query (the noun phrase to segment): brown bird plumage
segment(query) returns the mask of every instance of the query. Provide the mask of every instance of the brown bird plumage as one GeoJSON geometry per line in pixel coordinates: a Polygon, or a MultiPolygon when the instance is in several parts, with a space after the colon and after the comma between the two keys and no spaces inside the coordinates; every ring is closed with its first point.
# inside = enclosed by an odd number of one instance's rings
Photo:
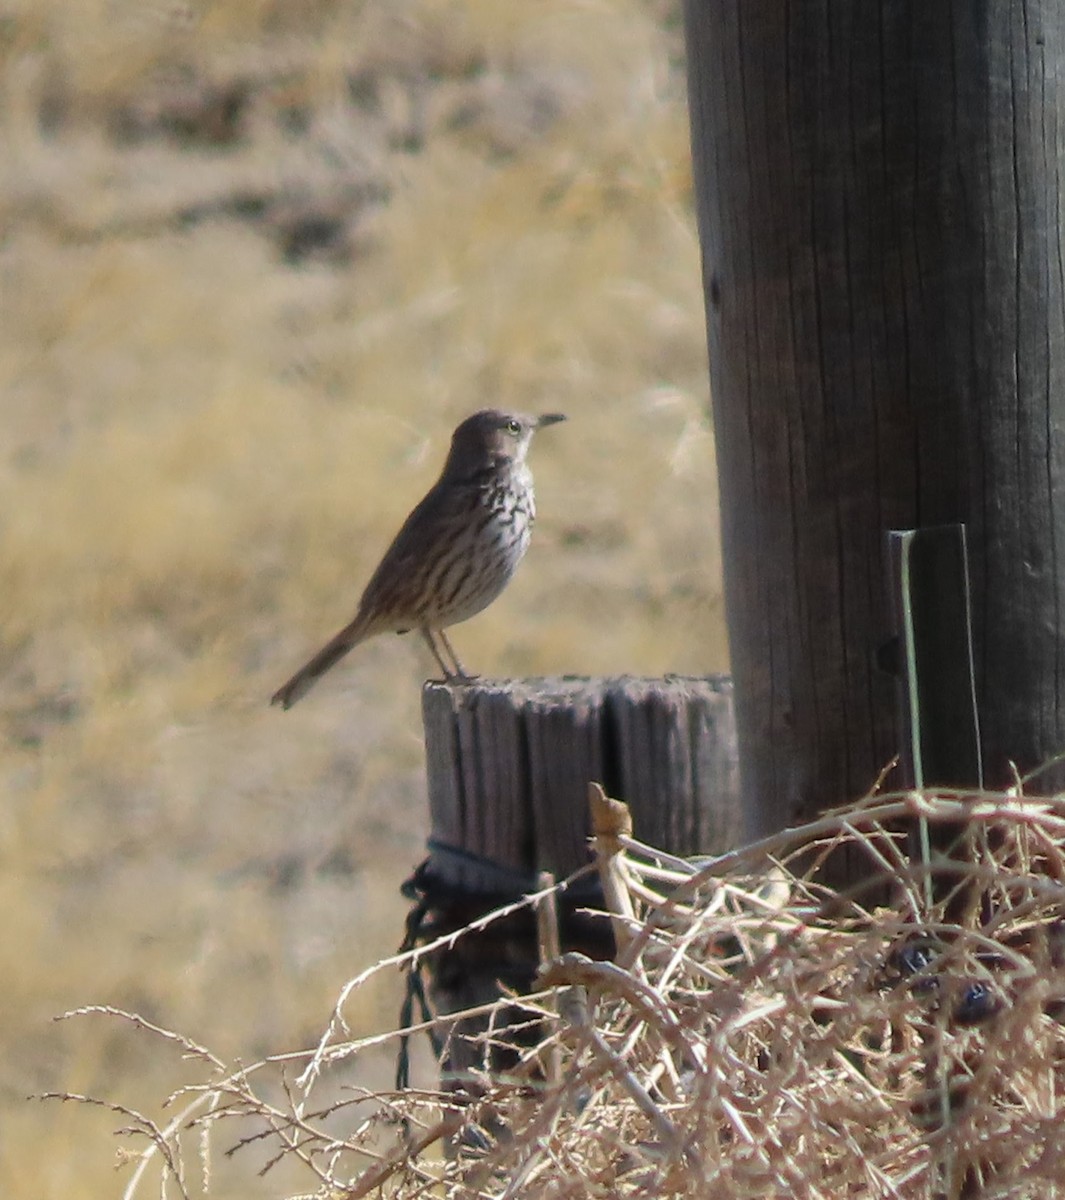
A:
{"type": "Polygon", "coordinates": [[[418,628],[447,678],[469,679],[443,630],[479,613],[502,592],[527,549],[535,516],[533,479],[525,459],[535,430],[566,419],[561,413],[537,417],[484,409],[463,421],[453,433],[450,451],[439,479],[408,517],[365,588],[354,619],[273,695],[271,702],[288,709],[327,671],[360,642],[384,632],[404,633],[418,628]],[[451,661],[444,660],[437,638],[451,661]]]}

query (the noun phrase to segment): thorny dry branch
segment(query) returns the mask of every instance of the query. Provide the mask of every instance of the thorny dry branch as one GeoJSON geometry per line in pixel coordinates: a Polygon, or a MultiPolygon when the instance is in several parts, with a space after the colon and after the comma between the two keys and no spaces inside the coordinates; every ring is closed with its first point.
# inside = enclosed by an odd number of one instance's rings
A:
{"type": "MultiPolygon", "coordinates": [[[[1027,800],[1017,791],[993,794],[915,793],[879,796],[712,860],[688,862],[660,853],[616,829],[600,845],[599,868],[626,897],[611,907],[621,952],[615,964],[564,953],[544,964],[535,994],[521,998],[522,1019],[540,1035],[503,1079],[477,1069],[449,1090],[371,1094],[344,1086],[342,1074],[366,1048],[405,1031],[354,1040],[343,1017],[344,1004],[371,974],[386,968],[408,969],[437,946],[437,942],[378,963],[347,984],[317,1048],[233,1068],[188,1039],[118,1010],[87,1007],[67,1016],[107,1015],[164,1040],[209,1070],[203,1083],[179,1089],[165,1104],[177,1112],[165,1124],[109,1101],[63,1094],[63,1098],[106,1106],[131,1121],[122,1133],[146,1141],[124,1195],[138,1195],[153,1164],[166,1193],[188,1200],[209,1190],[206,1143],[232,1122],[231,1152],[258,1142],[270,1148],[264,1169],[293,1156],[307,1168],[315,1197],[422,1196],[591,1200],[595,1197],[875,1197],[1065,1197],[1065,1157],[1056,1151],[1065,1084],[1065,802],[1027,800]],[[891,884],[890,904],[870,888],[852,895],[831,894],[809,878],[821,852],[843,843],[867,857],[870,884],[891,884]],[[910,861],[899,829],[917,816],[931,823],[964,823],[959,851],[929,865],[910,861]],[[186,1166],[195,1145],[203,1167],[194,1187],[186,1166]],[[930,870],[936,882],[931,908],[925,882],[930,870]]],[[[484,1059],[506,1039],[504,999],[480,1010],[484,1059]]],[[[458,1016],[437,1019],[446,1037],[458,1016]]]]}

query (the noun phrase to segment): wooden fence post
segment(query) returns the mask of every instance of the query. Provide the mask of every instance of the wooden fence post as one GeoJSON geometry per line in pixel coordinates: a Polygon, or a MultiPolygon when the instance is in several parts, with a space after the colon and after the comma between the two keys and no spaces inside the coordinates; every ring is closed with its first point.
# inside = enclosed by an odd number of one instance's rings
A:
{"type": "MultiPolygon", "coordinates": [[[[457,684],[429,682],[423,691],[431,828],[429,856],[412,881],[421,899],[422,939],[465,926],[472,919],[536,890],[541,871],[562,879],[591,862],[588,783],[596,780],[631,807],[635,836],[677,854],[723,851],[743,839],[731,683],[726,677],[671,678],[556,678],[457,684]]],[[[528,989],[538,966],[535,915],[526,908],[474,935],[469,933],[430,960],[430,992],[436,1012],[453,1013],[498,998],[500,982],[519,993],[528,989]]],[[[614,948],[609,922],[581,914],[582,907],[603,905],[597,877],[594,872],[559,900],[561,948],[606,958],[614,948]]],[[[464,1025],[452,1039],[443,1064],[445,1083],[457,1090],[471,1087],[469,1070],[480,1063],[481,1050],[470,1039],[479,1029],[464,1025]]],[[[507,1069],[507,1047],[496,1043],[490,1070],[507,1069]]]]}
{"type": "MultiPolygon", "coordinates": [[[[1065,7],[1059,3],[913,4],[892,0],[782,4],[774,0],[685,0],[695,191],[701,245],[725,564],[725,595],[746,806],[767,832],[861,796],[899,748],[894,687],[873,663],[891,623],[881,542],[887,529],[966,523],[971,567],[975,681],[985,781],[999,788],[1065,750],[1065,285],[1061,271],[1065,160],[1065,7]]],[[[1041,790],[1063,785],[1065,769],[1039,779],[1041,790]]],[[[849,877],[856,883],[866,865],[855,859],[849,877]]]]}

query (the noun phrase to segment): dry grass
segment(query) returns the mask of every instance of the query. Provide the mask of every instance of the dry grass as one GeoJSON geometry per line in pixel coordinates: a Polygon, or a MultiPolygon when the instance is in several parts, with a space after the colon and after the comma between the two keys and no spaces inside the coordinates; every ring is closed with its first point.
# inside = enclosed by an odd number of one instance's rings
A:
{"type": "MultiPolygon", "coordinates": [[[[367,969],[344,990],[331,1026],[315,1051],[281,1056],[237,1070],[199,1047],[181,1046],[199,1064],[201,1079],[174,1097],[165,1128],[130,1112],[138,1157],[129,1195],[149,1194],[168,1173],[173,1195],[199,1195],[203,1165],[219,1143],[257,1151],[266,1165],[299,1163],[301,1196],[430,1195],[531,1200],[716,1196],[726,1200],[850,1197],[962,1200],[969,1196],[1050,1200],[1065,1193],[1065,1162],[1057,1146],[1065,1087],[1065,806],[1011,794],[878,796],[712,861],[680,862],[626,837],[603,839],[601,862],[620,932],[615,964],[567,954],[544,963],[537,992],[521,1002],[541,1037],[503,1078],[475,1068],[449,1092],[366,1093],[345,1083],[378,1039],[354,1037],[345,1020],[361,987],[382,971],[426,957],[457,934],[367,969]],[[963,828],[951,856],[926,869],[909,858],[899,828],[918,820],[963,828]],[[848,895],[829,894],[811,880],[821,855],[845,845],[868,865],[867,885],[848,895]],[[889,907],[869,900],[886,883],[893,894],[889,907]],[[447,1140],[466,1149],[441,1159],[447,1140]]],[[[508,1033],[482,1016],[484,1062],[508,1033]]]]}
{"type": "MultiPolygon", "coordinates": [[[[0,21],[0,223],[0,383],[4,393],[0,447],[0,730],[3,1068],[0,1072],[0,1193],[46,1199],[110,1194],[101,1123],[24,1104],[28,1091],[132,1089],[134,1103],[159,1093],[155,1061],[89,1029],[50,1025],[52,1014],[93,1000],[133,1008],[244,1059],[310,1038],[342,978],[395,943],[403,911],[395,887],[420,854],[424,824],[418,686],[426,666],[417,647],[395,639],[369,646],[289,716],[266,709],[265,698],[314,645],[348,617],[360,586],[402,515],[433,476],[454,420],[489,401],[568,411],[572,421],[535,448],[542,520],[530,561],[504,600],[455,637],[465,659],[485,673],[711,670],[725,666],[696,239],[689,209],[686,117],[672,4],[447,0],[171,3],[14,0],[0,21]]],[[[396,1004],[395,981],[361,992],[355,1022],[379,1029],[396,1004]]]]}

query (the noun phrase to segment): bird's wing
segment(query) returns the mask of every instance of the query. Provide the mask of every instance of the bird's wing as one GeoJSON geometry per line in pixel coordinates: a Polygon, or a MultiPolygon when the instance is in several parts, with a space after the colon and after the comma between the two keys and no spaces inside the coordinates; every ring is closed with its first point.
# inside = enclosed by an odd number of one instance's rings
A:
{"type": "Polygon", "coordinates": [[[437,483],[412,511],[395,537],[366,586],[359,604],[358,616],[371,625],[392,617],[406,615],[416,619],[427,575],[442,552],[460,529],[473,519],[480,502],[481,488],[477,482],[461,483],[450,479],[447,484],[437,483]]]}

